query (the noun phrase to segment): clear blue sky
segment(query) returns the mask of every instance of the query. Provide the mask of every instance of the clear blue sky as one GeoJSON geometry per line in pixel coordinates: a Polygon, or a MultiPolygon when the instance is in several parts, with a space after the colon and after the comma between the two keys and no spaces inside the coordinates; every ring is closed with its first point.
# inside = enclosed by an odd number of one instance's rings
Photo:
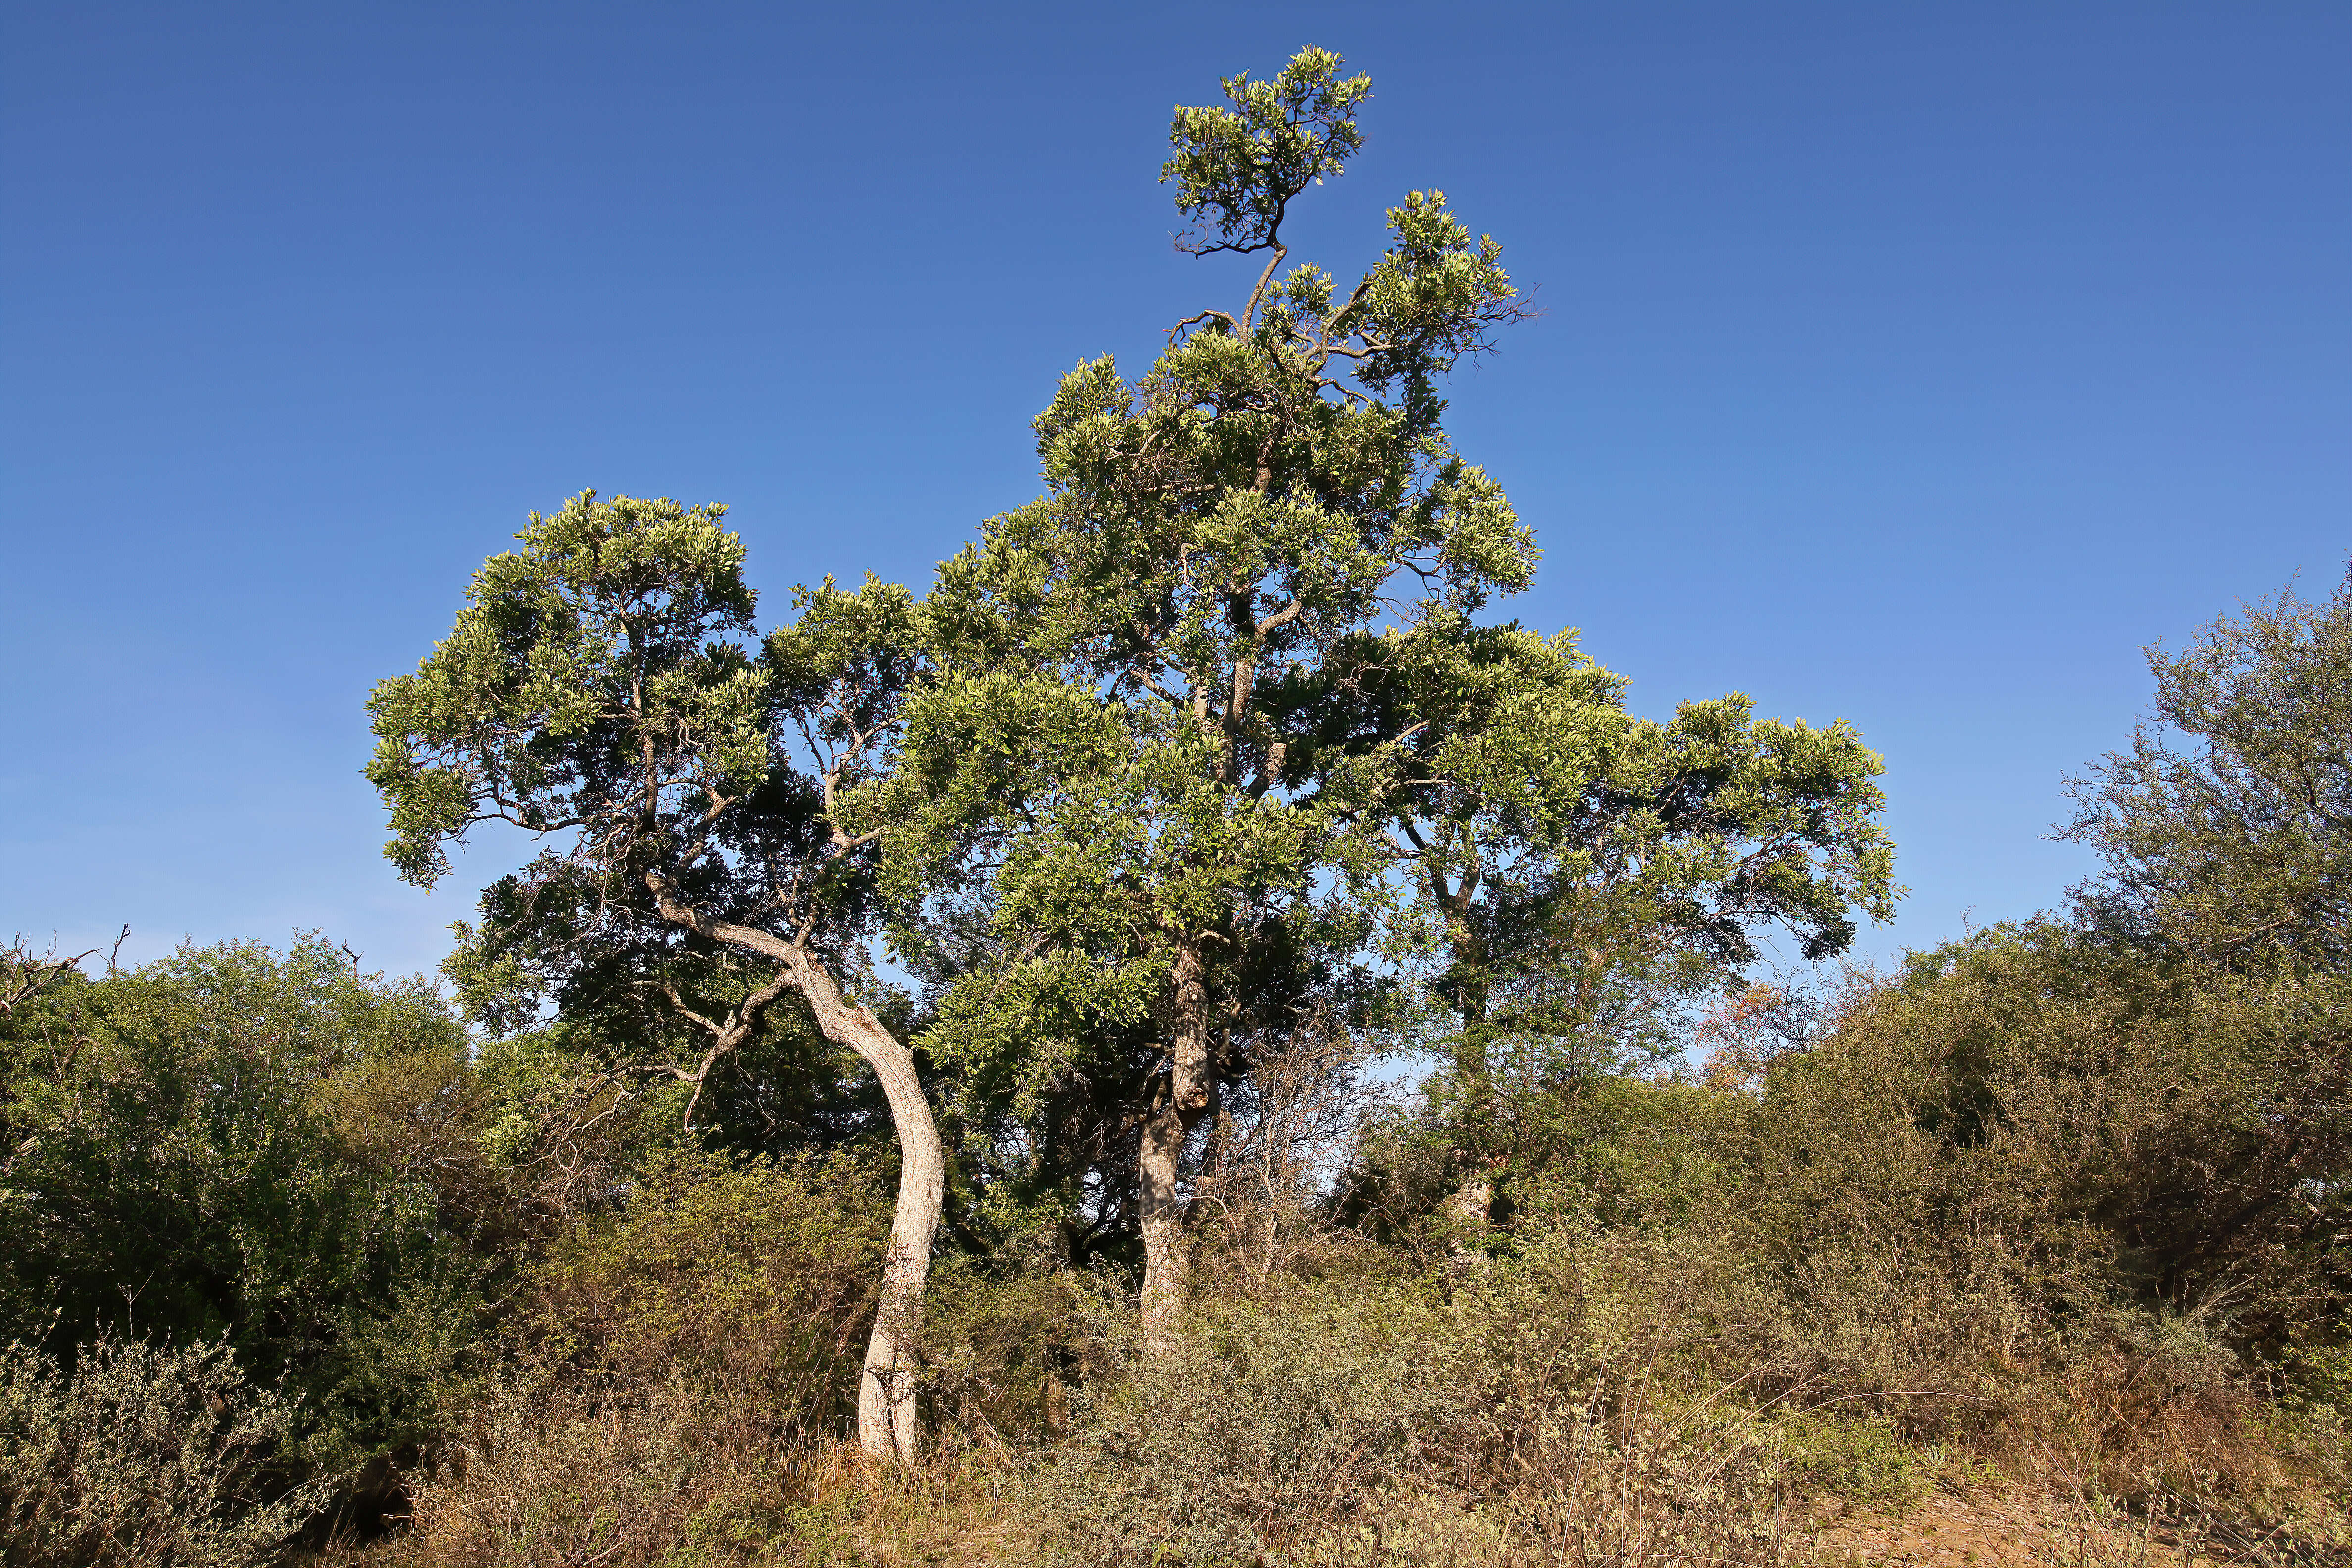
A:
{"type": "Polygon", "coordinates": [[[2183,635],[2236,599],[2334,579],[2352,543],[2352,9],[2340,4],[1369,5],[125,5],[83,0],[0,11],[0,931],[94,942],[128,921],[140,957],[176,942],[320,927],[394,971],[436,963],[472,888],[418,894],[382,862],[362,702],[446,631],[470,572],[523,521],[582,488],[730,502],[767,593],[827,573],[922,579],[982,518],[1034,493],[1026,424],[1063,369],[1108,348],[1134,364],[1171,319],[1234,296],[1239,268],[1175,257],[1160,163],[1169,109],[1315,41],[1373,75],[1366,153],[1295,226],[1306,255],[1349,273],[1378,251],[1381,209],[1409,188],[1442,185],[1548,311],[1454,390],[1458,443],[1503,479],[1547,552],[1522,619],[1578,626],[1647,710],[1739,689],[1773,714],[1853,721],[1885,755],[1906,905],[1874,952],[2054,904],[2084,864],[2044,840],[2063,772],[2117,742],[2147,694],[2138,646],[2183,635]]]}

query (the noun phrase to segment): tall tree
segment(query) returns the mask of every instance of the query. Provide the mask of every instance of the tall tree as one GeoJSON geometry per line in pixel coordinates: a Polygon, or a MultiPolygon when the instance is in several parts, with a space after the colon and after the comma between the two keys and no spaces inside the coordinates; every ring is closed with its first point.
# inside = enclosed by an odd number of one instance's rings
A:
{"type": "Polygon", "coordinates": [[[1228,107],[1178,110],[1168,166],[1192,253],[1265,256],[1245,302],[1180,322],[1150,374],[1130,384],[1108,358],[1079,365],[1036,423],[1050,494],[985,526],[983,542],[944,566],[934,603],[959,672],[919,699],[909,721],[909,769],[887,810],[919,812],[929,827],[896,850],[906,895],[984,886],[991,919],[1022,956],[945,997],[940,1040],[965,1059],[1017,1056],[1032,1081],[1048,1079],[1101,1031],[1151,1019],[1166,1058],[1139,1122],[1137,1217],[1144,1249],[1144,1324],[1155,1343],[1172,1331],[1184,1284],[1180,1165],[1188,1136],[1213,1105],[1243,971],[1284,931],[1299,950],[1332,945],[1310,931],[1349,922],[1345,900],[1319,899],[1333,874],[1368,889],[1377,879],[1362,832],[1381,759],[1307,776],[1292,763],[1283,699],[1339,642],[1378,616],[1400,572],[1423,584],[1407,616],[1467,613],[1531,574],[1533,545],[1492,481],[1447,448],[1433,379],[1519,311],[1492,242],[1475,240],[1435,194],[1415,193],[1390,215],[1394,241],[1385,258],[1345,295],[1316,267],[1282,271],[1288,206],[1309,184],[1338,174],[1361,142],[1352,114],[1370,89],[1328,52],[1308,48],[1271,80],[1227,79],[1228,107]],[[959,858],[990,868],[982,883],[949,883],[940,868],[959,858]]]}
{"type": "Polygon", "coordinates": [[[871,581],[853,594],[826,585],[803,595],[796,621],[757,641],[740,540],[719,526],[723,509],[621,497],[604,502],[588,491],[520,531],[521,550],[492,558],[478,574],[454,630],[412,674],[382,682],[369,703],[379,744],[369,772],[392,816],[389,856],[408,879],[428,887],[449,871],[448,848],[481,823],[509,824],[543,843],[535,860],[487,891],[469,959],[478,983],[550,983],[596,994],[633,987],[656,994],[704,1042],[698,1058],[643,1064],[700,1087],[783,997],[797,996],[824,1037],[865,1060],[887,1096],[901,1156],[898,1205],[858,1398],[860,1442],[871,1453],[913,1452],[918,1423],[910,1358],[942,1199],[943,1150],[910,1049],[851,989],[872,983],[865,945],[873,930],[872,879],[882,829],[848,830],[835,804],[875,763],[916,667],[915,605],[904,590],[871,581]]]}
{"type": "Polygon", "coordinates": [[[1387,252],[1348,289],[1313,265],[1284,270],[1290,205],[1309,185],[1338,175],[1362,142],[1354,116],[1370,88],[1326,50],[1304,49],[1273,79],[1227,79],[1224,105],[1177,110],[1167,165],[1192,254],[1264,257],[1243,300],[1177,322],[1151,370],[1129,382],[1108,357],[1077,365],[1035,424],[1047,494],[984,525],[980,543],[944,565],[930,604],[943,674],[910,701],[903,768],[849,809],[898,824],[885,872],[896,898],[928,912],[899,933],[914,948],[947,931],[988,959],[950,967],[932,1039],[975,1077],[1042,1099],[1101,1068],[1103,1053],[1141,1037],[1150,1062],[1131,1122],[1147,1342],[1165,1344],[1183,1300],[1186,1144],[1227,1083],[1279,1044],[1298,1008],[1378,996],[1411,912],[1472,942],[1478,867],[1504,854],[1472,827],[1535,845],[1555,881],[1649,879],[1654,904],[1714,887],[1717,928],[1766,905],[1795,910],[1832,944],[1850,898],[1884,906],[1886,868],[1869,823],[1876,763],[1846,731],[1756,727],[1737,700],[1646,729],[1623,713],[1621,682],[1559,640],[1474,621],[1491,598],[1528,585],[1538,552],[1496,482],[1449,446],[1438,381],[1525,312],[1490,238],[1474,237],[1436,192],[1414,192],[1390,212],[1387,252]],[[1801,847],[1769,795],[1773,767],[1811,751],[1852,806],[1801,847]]]}

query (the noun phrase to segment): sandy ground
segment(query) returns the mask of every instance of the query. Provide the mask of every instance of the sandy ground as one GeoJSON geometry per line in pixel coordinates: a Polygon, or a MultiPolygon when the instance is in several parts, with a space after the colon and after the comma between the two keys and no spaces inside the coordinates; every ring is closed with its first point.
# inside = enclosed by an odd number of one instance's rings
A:
{"type": "Polygon", "coordinates": [[[2188,1568],[2181,1552],[2165,1541],[2114,1529],[2094,1529],[2082,1510],[2063,1501],[1979,1491],[1956,1494],[1938,1490],[1903,1515],[1853,1511],[1823,1526],[1814,1559],[1823,1568],[1862,1568],[1865,1565],[1906,1563],[1995,1568],[2045,1564],[2072,1568],[2188,1568]]]}

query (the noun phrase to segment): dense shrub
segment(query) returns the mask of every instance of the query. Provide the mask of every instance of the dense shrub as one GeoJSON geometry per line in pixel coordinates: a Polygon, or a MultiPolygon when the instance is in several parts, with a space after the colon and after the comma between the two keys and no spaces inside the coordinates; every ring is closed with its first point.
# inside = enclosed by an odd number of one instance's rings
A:
{"type": "Polygon", "coordinates": [[[1103,1282],[1044,1261],[1037,1247],[995,1263],[963,1254],[942,1258],[931,1277],[924,1331],[919,1343],[927,1407],[943,1440],[965,1439],[984,1447],[1032,1444],[1063,1436],[1070,1421],[1072,1390],[1110,1373],[1118,1360],[1102,1332],[1111,1314],[1103,1299],[1103,1282]]]}
{"type": "Polygon", "coordinates": [[[70,1373],[39,1350],[17,1342],[0,1351],[0,1552],[16,1568],[243,1568],[270,1557],[325,1501],[324,1489],[311,1484],[272,1498],[266,1483],[293,1412],[278,1392],[249,1387],[226,1346],[216,1340],[177,1349],[103,1339],[89,1345],[70,1373]]]}
{"type": "Polygon", "coordinates": [[[251,1373],[299,1394],[293,1432],[330,1470],[414,1446],[438,1428],[447,1389],[476,1341],[482,1259],[467,1247],[476,1226],[445,1184],[478,1163],[464,1119],[465,1037],[430,986],[365,979],[329,943],[308,939],[281,952],[250,942],[184,948],[163,961],[89,982],[71,975],[0,1021],[0,1112],[13,1152],[0,1194],[0,1333],[46,1340],[68,1361],[103,1333],[191,1342],[225,1338],[251,1373]]]}
{"type": "Polygon", "coordinates": [[[398,1560],[435,1564],[732,1563],[769,1550],[805,1524],[810,1489],[802,1472],[846,1433],[875,1300],[874,1280],[890,1217],[890,1185],[871,1161],[853,1153],[739,1160],[670,1147],[641,1163],[618,1202],[578,1218],[530,1270],[511,1324],[514,1373],[493,1381],[458,1437],[414,1487],[413,1527],[397,1547],[398,1560]]]}
{"type": "Polygon", "coordinates": [[[1739,1212],[1767,1250],[1791,1263],[1847,1241],[1897,1252],[2003,1250],[2019,1285],[2068,1315],[2113,1299],[2204,1312],[2233,1342],[2268,1355],[2342,1339],[2351,1301],[2352,1113],[2343,1089],[2352,1054],[2352,989],[2318,978],[2284,982],[2203,973],[2048,922],[1996,930],[1915,959],[1897,980],[1862,995],[1816,1046],[1774,1063],[1749,1121],[1739,1212]]]}
{"type": "Polygon", "coordinates": [[[1433,1316],[1400,1300],[1304,1293],[1276,1307],[1243,1302],[1203,1304],[1172,1353],[1150,1359],[1126,1354],[1119,1378],[1101,1383],[1067,1444],[1053,1452],[1036,1479],[1034,1498],[1073,1556],[1088,1563],[1246,1563],[1290,1541],[1314,1538],[1360,1511],[1377,1491],[1419,1468],[1423,1433],[1457,1398],[1461,1381],[1445,1365],[1433,1316]]]}
{"type": "Polygon", "coordinates": [[[873,1163],[853,1154],[751,1159],[739,1163],[718,1155],[673,1151],[643,1168],[623,1203],[583,1220],[558,1237],[530,1276],[517,1323],[530,1362],[572,1386],[647,1393],[676,1373],[711,1394],[726,1419],[762,1443],[784,1447],[842,1431],[853,1409],[890,1210],[890,1188],[873,1163]]]}

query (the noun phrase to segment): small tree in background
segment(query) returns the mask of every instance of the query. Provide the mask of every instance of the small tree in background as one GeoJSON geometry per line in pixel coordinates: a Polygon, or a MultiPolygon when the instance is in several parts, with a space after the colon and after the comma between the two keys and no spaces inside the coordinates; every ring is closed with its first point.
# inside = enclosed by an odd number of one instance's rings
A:
{"type": "Polygon", "coordinates": [[[2157,688],[2153,711],[2125,751],[2109,754],[2071,784],[2079,811],[2061,837],[2095,847],[2106,870],[2079,894],[2091,920],[2206,962],[2259,973],[2342,972],[2352,966],[2352,574],[2316,604],[2289,592],[2206,626],[2182,651],[2146,650],[2157,688]]]}
{"type": "Polygon", "coordinates": [[[2156,689],[2152,710],[2125,751],[2110,753],[2070,784],[2078,812],[2059,836],[2095,848],[2104,873],[2075,890],[2081,924],[2104,969],[2130,974],[2135,1004],[2161,1022],[2133,1026],[2134,1052],[2149,1057],[2149,1124],[2166,1126],[2169,1139],[2122,1164],[2147,1186],[2126,1205],[2168,1289],[2216,1289],[2215,1280],[2252,1281],[2248,1326],[2273,1340],[2342,1341],[2342,1306],[2352,1291],[2352,574],[2322,600],[2305,600],[2292,590],[2215,618],[2178,652],[2146,650],[2156,689]]]}
{"type": "Polygon", "coordinates": [[[1444,956],[1434,989],[1462,1023],[1456,1065],[1476,1072],[1492,1041],[1529,1037],[1576,1040],[1617,1058],[1651,1057],[1679,1040],[1672,1013],[1690,995],[1722,985],[1759,961],[1758,930],[1786,933],[1807,962],[1838,955],[1853,942],[1858,913],[1884,921],[1893,913],[1892,847],[1880,826],[1882,762],[1843,721],[1822,727],[1756,716],[1743,695],[1684,704],[1663,724],[1625,710],[1626,680],[1582,655],[1571,632],[1548,639],[1509,625],[1429,628],[1360,641],[1322,703],[1325,747],[1362,751],[1386,733],[1409,732],[1403,773],[1386,798],[1389,854],[1415,884],[1424,912],[1442,924],[1444,956]]]}

